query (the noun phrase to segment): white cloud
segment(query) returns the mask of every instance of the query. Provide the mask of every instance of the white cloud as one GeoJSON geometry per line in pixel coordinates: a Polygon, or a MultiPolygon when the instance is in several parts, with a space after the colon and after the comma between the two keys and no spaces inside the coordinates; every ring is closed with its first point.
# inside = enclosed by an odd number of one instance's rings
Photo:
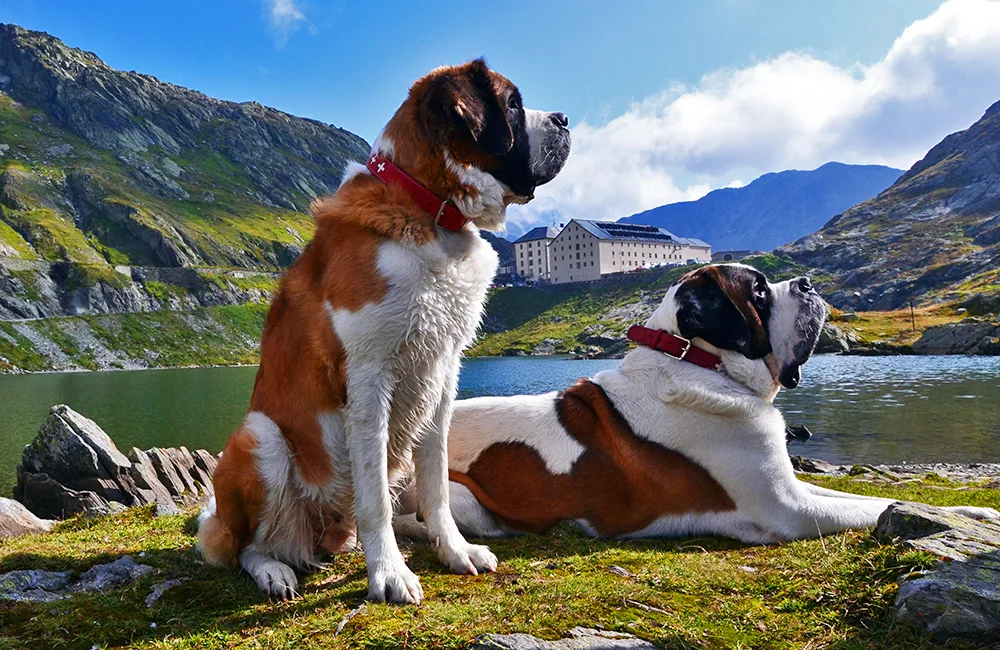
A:
{"type": "Polygon", "coordinates": [[[306,16],[297,4],[297,0],[264,0],[264,6],[269,27],[274,35],[276,44],[279,48],[284,46],[290,37],[306,20],[306,16]]]}
{"type": "Polygon", "coordinates": [[[794,168],[810,169],[832,160],[851,163],[880,163],[907,169],[948,133],[968,127],[1000,96],[1000,0],[949,0],[931,15],[906,27],[883,59],[870,66],[839,67],[807,53],[789,52],[746,68],[717,70],[703,77],[696,87],[674,86],[633,106],[624,114],[602,125],[582,123],[573,128],[574,148],[564,172],[549,185],[538,189],[535,202],[509,210],[513,228],[574,217],[614,219],[670,202],[698,198],[711,189],[730,185],[749,174],[794,168]]]}

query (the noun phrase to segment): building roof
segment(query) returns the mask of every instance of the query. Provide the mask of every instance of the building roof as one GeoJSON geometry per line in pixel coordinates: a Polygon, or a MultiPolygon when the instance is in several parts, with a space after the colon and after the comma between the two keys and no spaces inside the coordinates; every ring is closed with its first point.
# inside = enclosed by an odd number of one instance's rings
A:
{"type": "Polygon", "coordinates": [[[680,237],[664,229],[648,225],[616,222],[610,221],[593,221],[578,219],[572,219],[575,223],[600,239],[605,240],[630,241],[641,241],[666,244],[673,243],[683,245],[709,247],[707,243],[699,239],[680,237]]]}
{"type": "Polygon", "coordinates": [[[551,239],[556,237],[559,231],[555,227],[549,226],[541,226],[532,229],[513,242],[518,243],[543,239],[551,239]]]}

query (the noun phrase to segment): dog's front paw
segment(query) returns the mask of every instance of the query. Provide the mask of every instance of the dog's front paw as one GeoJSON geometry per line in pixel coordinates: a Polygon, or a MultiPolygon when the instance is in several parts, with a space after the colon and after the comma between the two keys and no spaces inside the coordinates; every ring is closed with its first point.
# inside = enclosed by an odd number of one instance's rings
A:
{"type": "Polygon", "coordinates": [[[993,520],[1000,519],[1000,512],[992,508],[984,507],[962,506],[955,506],[947,508],[951,512],[979,520],[993,520]]]}
{"type": "Polygon", "coordinates": [[[473,575],[495,571],[499,562],[496,557],[487,546],[471,544],[464,542],[452,546],[438,545],[438,555],[441,563],[455,573],[473,575]]]}
{"type": "Polygon", "coordinates": [[[293,569],[289,566],[276,560],[271,559],[267,562],[262,562],[254,568],[252,575],[261,591],[269,595],[284,599],[291,599],[297,596],[297,578],[293,569]]]}
{"type": "Polygon", "coordinates": [[[375,567],[369,571],[369,590],[367,598],[372,601],[399,604],[419,604],[423,598],[423,592],[418,577],[401,561],[397,563],[389,563],[375,567]]]}

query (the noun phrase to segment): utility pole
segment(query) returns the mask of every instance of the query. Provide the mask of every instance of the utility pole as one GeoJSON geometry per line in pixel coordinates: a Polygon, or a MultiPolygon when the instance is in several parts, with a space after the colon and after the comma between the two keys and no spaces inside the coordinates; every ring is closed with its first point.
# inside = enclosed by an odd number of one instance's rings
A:
{"type": "Polygon", "coordinates": [[[909,303],[911,314],[911,321],[912,329],[915,333],[916,330],[915,319],[914,309],[912,301],[912,299],[909,303]]]}

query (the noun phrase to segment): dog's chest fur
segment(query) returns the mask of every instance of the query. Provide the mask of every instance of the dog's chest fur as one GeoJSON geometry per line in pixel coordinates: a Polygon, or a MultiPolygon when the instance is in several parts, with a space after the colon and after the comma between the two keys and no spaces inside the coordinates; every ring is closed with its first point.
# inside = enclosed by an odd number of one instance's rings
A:
{"type": "MultiPolygon", "coordinates": [[[[454,391],[461,351],[472,342],[481,319],[487,291],[497,268],[498,258],[491,246],[474,231],[442,232],[437,239],[422,245],[387,240],[379,247],[377,267],[389,287],[381,301],[367,305],[357,312],[330,310],[332,324],[347,353],[347,375],[358,372],[382,372],[391,374],[389,440],[390,475],[397,473],[409,464],[410,451],[431,421],[436,406],[445,391],[454,391]]],[[[336,433],[327,431],[325,437],[334,434],[327,449],[339,446],[336,433]]],[[[338,474],[342,477],[349,469],[335,460],[338,474]]],[[[375,396],[358,396],[371,399],[375,396]]]]}

